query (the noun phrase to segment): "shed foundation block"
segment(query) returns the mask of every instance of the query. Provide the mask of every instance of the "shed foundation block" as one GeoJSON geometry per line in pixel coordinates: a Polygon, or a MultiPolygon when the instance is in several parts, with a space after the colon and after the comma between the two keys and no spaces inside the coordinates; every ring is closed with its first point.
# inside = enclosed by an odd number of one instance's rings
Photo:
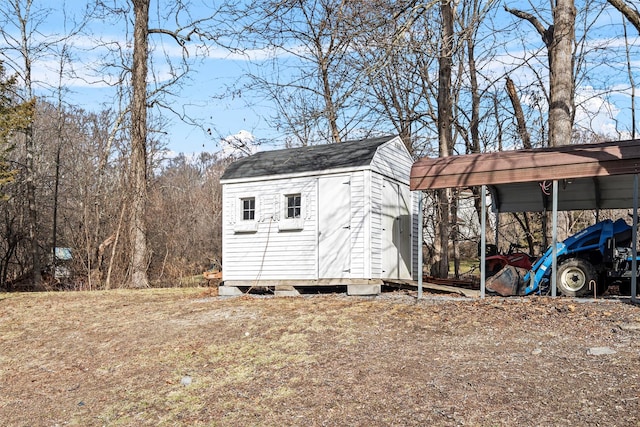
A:
{"type": "Polygon", "coordinates": [[[381,292],[381,285],[377,284],[351,284],[347,286],[347,295],[379,295],[381,292]]]}
{"type": "Polygon", "coordinates": [[[300,296],[300,294],[298,290],[293,286],[282,285],[280,286],[276,286],[274,290],[274,294],[275,296],[284,297],[295,297],[300,296]]]}
{"type": "Polygon", "coordinates": [[[221,296],[239,296],[243,295],[243,293],[238,287],[232,286],[228,286],[220,285],[218,289],[218,295],[221,296]]]}

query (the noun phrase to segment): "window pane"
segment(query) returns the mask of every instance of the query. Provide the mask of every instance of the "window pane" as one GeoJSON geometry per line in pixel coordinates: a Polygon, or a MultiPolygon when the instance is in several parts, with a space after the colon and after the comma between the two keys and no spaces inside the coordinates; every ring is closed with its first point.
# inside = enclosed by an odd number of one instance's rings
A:
{"type": "Polygon", "coordinates": [[[255,198],[248,198],[246,199],[242,199],[242,216],[243,220],[254,220],[255,218],[255,198]]]}
{"type": "Polygon", "coordinates": [[[300,218],[301,214],[301,194],[296,194],[294,195],[286,195],[287,203],[286,218],[300,218]]]}

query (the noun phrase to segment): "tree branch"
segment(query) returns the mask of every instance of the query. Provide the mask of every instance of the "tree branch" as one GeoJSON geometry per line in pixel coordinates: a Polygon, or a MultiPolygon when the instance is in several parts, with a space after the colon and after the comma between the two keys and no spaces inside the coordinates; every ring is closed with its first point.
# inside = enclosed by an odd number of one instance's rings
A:
{"type": "Polygon", "coordinates": [[[541,36],[546,46],[549,47],[553,40],[553,24],[546,29],[538,19],[530,13],[526,12],[516,9],[512,9],[504,5],[505,11],[519,18],[529,21],[535,28],[541,36]]]}
{"type": "Polygon", "coordinates": [[[636,29],[640,34],[640,14],[637,9],[623,0],[608,0],[609,5],[610,4],[623,14],[636,29]]]}
{"type": "Polygon", "coordinates": [[[524,148],[528,149],[532,148],[528,131],[527,130],[526,122],[519,98],[518,98],[515,86],[512,80],[507,76],[506,79],[506,90],[513,106],[517,122],[518,132],[522,140],[524,148]]]}

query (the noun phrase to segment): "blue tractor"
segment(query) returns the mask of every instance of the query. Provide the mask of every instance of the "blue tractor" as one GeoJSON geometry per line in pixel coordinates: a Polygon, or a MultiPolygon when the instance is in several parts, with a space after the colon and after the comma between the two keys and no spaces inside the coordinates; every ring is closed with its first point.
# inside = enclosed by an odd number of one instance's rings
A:
{"type": "MultiPolygon", "coordinates": [[[[616,221],[606,220],[599,222],[556,244],[557,252],[557,277],[556,281],[558,293],[568,296],[580,296],[597,293],[601,294],[605,292],[610,284],[619,286],[620,294],[630,295],[632,271],[632,228],[622,218],[616,221]]],[[[502,295],[548,294],[550,290],[553,255],[551,246],[542,256],[533,263],[531,270],[523,271],[508,265],[503,271],[488,279],[486,288],[491,291],[493,286],[502,295]]]]}

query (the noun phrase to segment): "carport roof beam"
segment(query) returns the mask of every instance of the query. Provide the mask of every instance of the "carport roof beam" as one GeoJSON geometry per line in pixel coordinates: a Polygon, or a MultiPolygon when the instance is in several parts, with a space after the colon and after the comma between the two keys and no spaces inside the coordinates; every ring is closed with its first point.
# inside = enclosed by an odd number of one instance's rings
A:
{"type": "Polygon", "coordinates": [[[417,160],[412,167],[410,180],[412,190],[430,190],[488,185],[498,212],[539,212],[552,210],[551,183],[556,180],[562,183],[558,198],[558,210],[571,210],[629,208],[633,205],[632,179],[635,174],[640,173],[640,140],[575,145],[540,149],[509,151],[452,156],[440,158],[422,158],[417,160]]]}
{"type": "Polygon", "coordinates": [[[435,189],[502,184],[520,182],[544,181],[616,175],[634,174],[640,172],[640,139],[592,144],[585,144],[539,149],[519,150],[451,156],[443,158],[421,158],[414,163],[411,174],[411,190],[435,189]]]}

